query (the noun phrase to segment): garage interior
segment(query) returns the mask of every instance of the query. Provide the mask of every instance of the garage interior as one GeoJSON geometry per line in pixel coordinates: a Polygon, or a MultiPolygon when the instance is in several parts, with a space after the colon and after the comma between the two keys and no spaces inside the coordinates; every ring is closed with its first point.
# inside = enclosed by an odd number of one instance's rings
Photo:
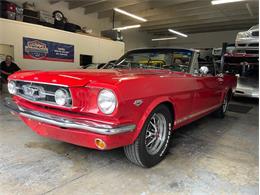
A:
{"type": "Polygon", "coordinates": [[[237,89],[237,94],[232,99],[224,119],[219,119],[209,115],[178,129],[174,131],[170,141],[170,147],[166,158],[156,166],[147,169],[136,166],[126,159],[122,148],[105,151],[96,150],[42,137],[36,134],[20,120],[17,116],[13,116],[3,104],[4,98],[12,96],[8,93],[6,83],[1,82],[0,105],[0,194],[138,194],[142,195],[157,194],[259,194],[259,110],[258,91],[259,52],[258,35],[256,45],[237,45],[236,40],[239,32],[245,32],[259,23],[259,0],[220,0],[220,4],[215,4],[210,0],[56,0],[29,1],[21,0],[9,0],[4,2],[16,5],[15,11],[1,10],[8,15],[2,14],[0,20],[0,63],[8,55],[12,56],[15,63],[23,70],[40,70],[44,71],[55,70],[88,69],[90,64],[95,68],[99,68],[109,62],[119,59],[125,52],[138,48],[155,48],[160,47],[191,48],[200,52],[200,58],[204,61],[209,59],[217,63],[235,64],[244,67],[253,67],[253,75],[257,75],[256,79],[253,84],[258,89],[249,96],[237,89]],[[63,44],[73,47],[73,57],[62,61],[46,59],[45,60],[28,57],[25,52],[26,42],[34,40],[63,44]],[[237,47],[244,56],[236,61],[224,61],[230,58],[224,53],[230,49],[237,51],[237,47]],[[70,27],[63,27],[57,26],[57,18],[52,14],[57,10],[61,13],[70,27]],[[26,13],[40,13],[38,17],[26,16],[25,10],[30,10],[26,13]],[[19,8],[24,10],[23,14],[18,12],[19,8]],[[40,16],[45,19],[40,21],[40,16]]]}

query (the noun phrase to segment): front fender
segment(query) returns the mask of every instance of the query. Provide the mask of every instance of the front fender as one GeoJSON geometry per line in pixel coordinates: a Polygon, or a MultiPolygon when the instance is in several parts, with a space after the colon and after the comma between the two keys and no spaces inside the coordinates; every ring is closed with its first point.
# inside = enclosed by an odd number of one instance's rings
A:
{"type": "Polygon", "coordinates": [[[163,96],[155,99],[148,105],[141,117],[138,123],[137,124],[136,128],[135,133],[132,138],[133,138],[132,143],[136,140],[140,133],[144,125],[146,120],[154,109],[159,105],[163,103],[167,102],[171,103],[172,107],[173,114],[174,112],[175,114],[174,110],[174,106],[175,107],[173,102],[171,98],[167,96],[163,96]]]}

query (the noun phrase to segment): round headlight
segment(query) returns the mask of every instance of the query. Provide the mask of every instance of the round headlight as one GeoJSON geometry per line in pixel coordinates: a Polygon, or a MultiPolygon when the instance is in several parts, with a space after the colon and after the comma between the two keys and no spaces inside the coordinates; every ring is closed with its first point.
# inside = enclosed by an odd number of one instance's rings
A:
{"type": "Polygon", "coordinates": [[[17,91],[15,82],[13,81],[9,81],[8,84],[8,89],[9,93],[14,95],[14,93],[15,95],[17,91]]]}
{"type": "Polygon", "coordinates": [[[63,89],[58,89],[55,93],[55,101],[58,105],[63,106],[67,104],[68,102],[69,96],[67,91],[63,89]]]}
{"type": "Polygon", "coordinates": [[[105,114],[109,114],[113,113],[113,112],[115,109],[117,105],[117,100],[115,95],[112,91],[104,89],[105,90],[101,90],[98,96],[98,106],[101,111],[105,114]]]}

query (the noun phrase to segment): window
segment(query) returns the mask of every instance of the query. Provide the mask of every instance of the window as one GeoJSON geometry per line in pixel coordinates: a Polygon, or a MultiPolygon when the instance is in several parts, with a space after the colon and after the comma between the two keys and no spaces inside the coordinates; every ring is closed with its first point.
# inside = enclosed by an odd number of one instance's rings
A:
{"type": "Polygon", "coordinates": [[[86,55],[80,54],[80,66],[85,66],[92,63],[92,56],[90,55],[86,55]]]}

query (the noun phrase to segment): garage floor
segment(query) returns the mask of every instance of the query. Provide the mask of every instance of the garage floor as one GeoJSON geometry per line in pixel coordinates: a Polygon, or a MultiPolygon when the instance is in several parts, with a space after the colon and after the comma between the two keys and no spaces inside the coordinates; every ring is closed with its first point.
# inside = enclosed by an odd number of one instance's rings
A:
{"type": "Polygon", "coordinates": [[[122,149],[103,152],[89,149],[40,137],[30,130],[17,118],[13,116],[1,105],[0,110],[0,194],[120,194],[171,194],[175,193],[188,194],[208,194],[209,192],[217,194],[258,194],[258,101],[251,102],[250,100],[237,99],[231,103],[252,106],[251,110],[247,113],[228,112],[225,119],[219,119],[209,116],[176,131],[175,135],[172,140],[169,154],[165,160],[157,166],[150,169],[140,168],[129,163],[124,156],[122,149]]]}

